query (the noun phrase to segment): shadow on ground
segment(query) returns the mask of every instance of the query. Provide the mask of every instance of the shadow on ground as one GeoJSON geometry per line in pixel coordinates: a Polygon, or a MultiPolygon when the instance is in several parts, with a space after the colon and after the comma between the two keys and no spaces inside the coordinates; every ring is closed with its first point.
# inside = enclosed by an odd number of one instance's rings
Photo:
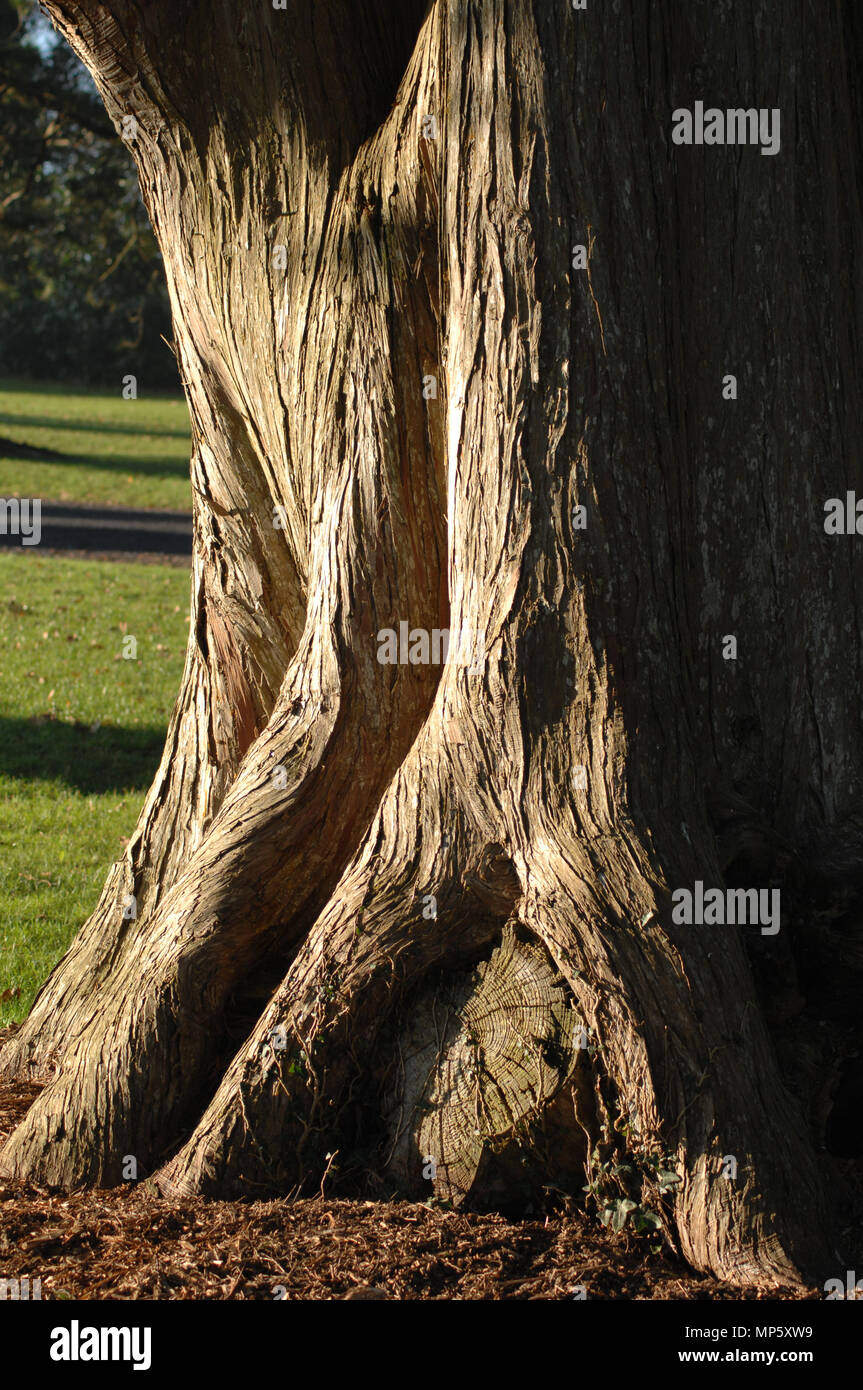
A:
{"type": "MultiPolygon", "coordinates": [[[[95,457],[89,454],[58,453],[49,449],[22,445],[20,449],[27,449],[27,453],[21,452],[18,456],[29,461],[50,463],[60,467],[80,468],[84,467],[99,472],[111,472],[159,477],[176,477],[184,480],[188,478],[189,466],[188,459],[185,455],[181,458],[165,455],[148,458],[135,455],[128,456],[113,454],[109,457],[95,457]]],[[[15,457],[11,449],[0,449],[0,455],[15,457]]]]}
{"type": "Polygon", "coordinates": [[[68,723],[45,715],[28,718],[0,717],[0,775],[29,780],[59,781],[87,795],[138,790],[144,793],[149,788],[164,746],[165,732],[163,728],[131,728],[68,723]]]}
{"type": "Polygon", "coordinates": [[[16,426],[29,429],[42,428],[54,430],[67,430],[91,433],[130,434],[178,439],[189,439],[189,430],[173,430],[156,426],[143,428],[140,422],[125,428],[116,424],[85,420],[71,420],[49,416],[42,417],[38,419],[31,415],[0,413],[0,424],[16,426]]]}

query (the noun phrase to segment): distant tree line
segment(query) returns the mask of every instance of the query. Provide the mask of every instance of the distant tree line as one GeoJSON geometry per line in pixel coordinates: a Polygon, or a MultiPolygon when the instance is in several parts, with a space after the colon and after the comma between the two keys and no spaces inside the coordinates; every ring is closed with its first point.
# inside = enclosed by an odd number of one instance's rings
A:
{"type": "Polygon", "coordinates": [[[160,255],[139,194],[132,157],[106,115],[88,73],[30,0],[0,0],[0,374],[108,385],[133,372],[142,386],[159,389],[179,386],[177,366],[168,344],[172,338],[169,303],[160,255]]]}

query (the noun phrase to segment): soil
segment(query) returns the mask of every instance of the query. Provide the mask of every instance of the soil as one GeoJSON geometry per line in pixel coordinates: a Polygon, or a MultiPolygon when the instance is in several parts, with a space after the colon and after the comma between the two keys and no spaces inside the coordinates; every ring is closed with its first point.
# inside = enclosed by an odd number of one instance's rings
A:
{"type": "MultiPolygon", "coordinates": [[[[42,1299],[152,1300],[175,1299],[317,1299],[373,1298],[439,1300],[554,1300],[578,1298],[580,1285],[591,1300],[659,1300],[820,1299],[820,1292],[771,1286],[745,1293],[691,1270],[666,1247],[657,1251],[657,1239],[610,1233],[581,1211],[554,1210],[529,1219],[447,1210],[427,1204],[315,1198],[260,1201],[166,1200],[145,1184],[67,1192],[0,1180],[0,1278],[41,1278],[42,1299]]],[[[0,1082],[0,1146],[40,1092],[39,1084],[0,1082]]],[[[0,1030],[0,1045],[13,1030],[0,1030]]]]}

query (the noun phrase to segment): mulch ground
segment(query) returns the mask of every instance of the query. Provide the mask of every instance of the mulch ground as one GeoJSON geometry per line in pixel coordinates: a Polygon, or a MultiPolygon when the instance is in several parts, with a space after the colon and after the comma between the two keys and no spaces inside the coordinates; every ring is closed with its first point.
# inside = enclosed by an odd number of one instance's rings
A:
{"type": "MultiPolygon", "coordinates": [[[[708,1277],[697,1275],[668,1253],[651,1254],[648,1242],[623,1234],[614,1236],[583,1215],[561,1212],[524,1220],[443,1210],[422,1204],[321,1199],[222,1202],[203,1199],[176,1201],[155,1196],[141,1186],[68,1192],[0,1181],[0,1278],[41,1277],[43,1299],[333,1299],[356,1298],[494,1300],[572,1299],[582,1284],[589,1299],[724,1300],[746,1298],[821,1298],[819,1293],[775,1287],[745,1294],[708,1277]]],[[[0,1085],[0,1146],[41,1089],[32,1084],[0,1085]]]]}

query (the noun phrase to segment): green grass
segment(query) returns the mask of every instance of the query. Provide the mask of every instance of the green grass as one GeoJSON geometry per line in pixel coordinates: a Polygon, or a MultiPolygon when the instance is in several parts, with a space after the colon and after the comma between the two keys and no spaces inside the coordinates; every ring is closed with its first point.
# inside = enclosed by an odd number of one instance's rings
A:
{"type": "Polygon", "coordinates": [[[21,992],[0,1004],[0,1025],[25,1017],[34,993],[97,902],[109,865],[122,854],[124,838],[130,836],[161,755],[166,726],[180,682],[188,628],[189,576],[186,570],[15,552],[0,552],[0,1001],[8,990],[21,992]],[[124,639],[136,637],[136,659],[123,658],[124,639]]]}
{"type": "Polygon", "coordinates": [[[44,500],[183,510],[191,509],[189,472],[190,436],[188,409],[183,396],[149,395],[140,382],[138,400],[123,400],[120,386],[112,393],[38,383],[0,379],[0,435],[17,443],[62,452],[63,460],[23,460],[7,457],[0,442],[0,496],[38,497],[44,500]]]}

